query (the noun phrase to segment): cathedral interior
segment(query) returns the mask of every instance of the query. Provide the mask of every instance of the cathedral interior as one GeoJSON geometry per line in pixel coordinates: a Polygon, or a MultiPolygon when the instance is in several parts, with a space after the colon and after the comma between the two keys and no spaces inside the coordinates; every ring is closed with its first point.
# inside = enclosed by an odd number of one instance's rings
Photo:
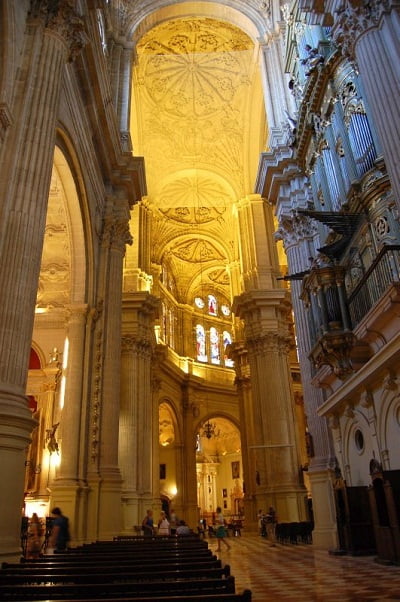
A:
{"type": "Polygon", "coordinates": [[[0,313],[0,479],[8,485],[0,494],[0,559],[12,559],[20,554],[21,519],[35,512],[44,520],[56,505],[69,517],[73,545],[136,532],[148,508],[175,512],[195,530],[202,519],[211,526],[217,506],[249,531],[257,531],[257,511],[275,507],[279,522],[311,522],[314,546],[357,554],[373,550],[382,560],[400,561],[400,427],[398,306],[400,298],[400,177],[398,140],[400,136],[400,19],[397,1],[280,0],[58,0],[4,0],[0,7],[0,254],[2,309],[0,313]]]}

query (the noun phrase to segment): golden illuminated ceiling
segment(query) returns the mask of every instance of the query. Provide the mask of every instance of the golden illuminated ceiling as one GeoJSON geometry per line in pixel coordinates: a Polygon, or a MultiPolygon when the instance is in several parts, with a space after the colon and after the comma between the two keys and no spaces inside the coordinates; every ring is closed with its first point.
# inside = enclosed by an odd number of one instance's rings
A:
{"type": "Polygon", "coordinates": [[[259,131],[263,113],[257,50],[252,40],[238,28],[228,23],[208,18],[182,18],[164,22],[147,32],[137,45],[132,114],[132,132],[135,154],[144,156],[148,194],[146,202],[154,210],[155,218],[152,223],[152,261],[165,264],[174,275],[182,300],[189,299],[202,278],[212,287],[217,287],[230,298],[227,264],[238,260],[237,229],[234,202],[252,192],[260,150],[260,139],[254,139],[254,119],[258,120],[259,131]]]}

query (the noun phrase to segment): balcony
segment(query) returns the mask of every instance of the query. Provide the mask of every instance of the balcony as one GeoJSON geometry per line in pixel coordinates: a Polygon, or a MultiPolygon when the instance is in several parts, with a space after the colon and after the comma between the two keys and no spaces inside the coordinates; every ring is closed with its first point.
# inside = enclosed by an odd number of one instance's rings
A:
{"type": "Polygon", "coordinates": [[[360,281],[348,297],[348,306],[353,328],[354,330],[373,307],[384,295],[393,284],[400,282],[400,245],[392,245],[383,247],[360,281]]]}

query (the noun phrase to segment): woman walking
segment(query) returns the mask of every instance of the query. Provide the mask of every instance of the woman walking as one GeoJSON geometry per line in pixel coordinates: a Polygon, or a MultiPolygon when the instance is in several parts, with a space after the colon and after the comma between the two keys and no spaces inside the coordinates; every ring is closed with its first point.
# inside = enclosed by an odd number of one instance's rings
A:
{"type": "Polygon", "coordinates": [[[216,535],[218,543],[217,551],[221,551],[221,540],[229,550],[230,546],[225,539],[226,534],[225,521],[222,511],[221,507],[217,507],[215,520],[216,522],[216,535]]]}

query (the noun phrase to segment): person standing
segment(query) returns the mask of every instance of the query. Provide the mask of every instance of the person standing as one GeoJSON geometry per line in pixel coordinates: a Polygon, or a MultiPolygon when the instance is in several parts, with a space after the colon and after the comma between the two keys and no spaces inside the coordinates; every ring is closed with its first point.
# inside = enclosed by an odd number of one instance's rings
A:
{"type": "Polygon", "coordinates": [[[142,521],[142,525],[144,536],[152,536],[153,534],[154,528],[153,511],[150,509],[148,509],[146,515],[142,521]]]}
{"type": "Polygon", "coordinates": [[[218,542],[217,551],[221,551],[221,540],[229,550],[230,546],[225,539],[226,534],[225,521],[222,511],[221,507],[217,507],[216,512],[215,520],[216,526],[216,535],[218,542]]]}
{"type": "Polygon", "coordinates": [[[69,519],[63,515],[61,510],[58,506],[52,509],[51,513],[54,517],[50,538],[50,547],[54,547],[54,553],[66,551],[68,543],[70,539],[69,524],[69,519]]]}
{"type": "Polygon", "coordinates": [[[28,536],[28,542],[27,555],[29,559],[35,559],[39,558],[40,553],[42,544],[42,526],[39,518],[37,513],[33,513],[29,523],[28,536]]]}
{"type": "Polygon", "coordinates": [[[268,512],[266,516],[266,532],[268,540],[271,542],[271,545],[275,545],[275,529],[277,521],[275,509],[271,506],[270,505],[268,512]]]}
{"type": "Polygon", "coordinates": [[[164,511],[161,511],[160,516],[158,523],[158,534],[161,535],[169,535],[170,533],[170,524],[168,520],[164,511]]]}

